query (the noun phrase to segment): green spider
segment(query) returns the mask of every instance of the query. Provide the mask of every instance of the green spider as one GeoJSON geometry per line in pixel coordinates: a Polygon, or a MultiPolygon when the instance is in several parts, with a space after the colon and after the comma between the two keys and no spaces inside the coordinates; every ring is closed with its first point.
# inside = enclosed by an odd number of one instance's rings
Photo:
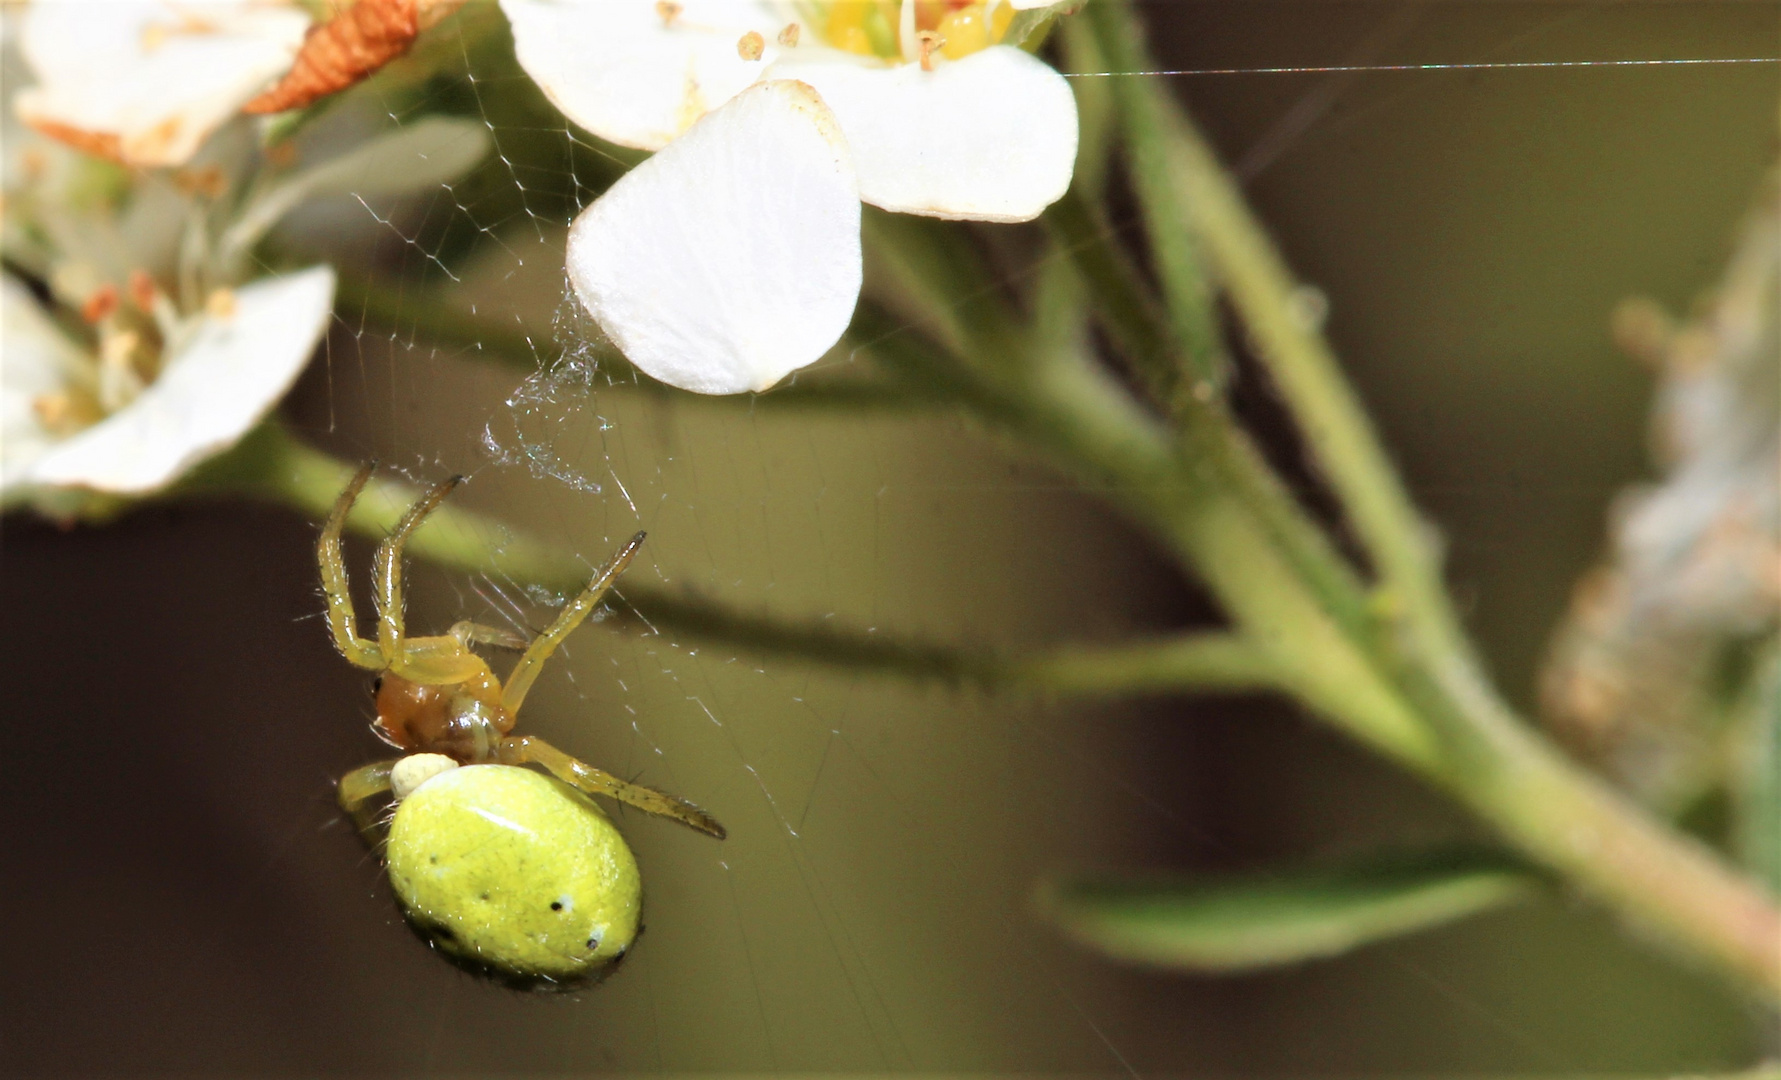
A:
{"type": "Polygon", "coordinates": [[[347,515],[374,470],[374,462],[361,468],[340,495],[321,533],[317,555],[332,637],[345,658],[377,673],[375,733],[408,756],[365,765],[340,778],[337,798],[367,840],[376,843],[382,822],[377,803],[386,792],[396,801],[383,850],[391,884],[410,924],[437,949],[461,964],[516,984],[548,989],[583,983],[626,953],[638,931],[642,886],[632,851],[588,795],[603,795],[723,839],[726,829],[699,807],[668,794],[624,781],[578,760],[534,736],[510,734],[527,693],[550,654],[590,614],[629,563],[645,537],[635,535],[530,644],[500,630],[460,621],[446,635],[414,637],[405,632],[402,553],[410,536],[461,480],[458,476],[439,484],[413,504],[377,550],[372,574],[378,615],[377,640],[360,638],[341,549],[341,534],[347,515]],[[504,683],[471,648],[472,643],[524,649],[504,683]],[[519,767],[540,765],[550,776],[519,767]]]}

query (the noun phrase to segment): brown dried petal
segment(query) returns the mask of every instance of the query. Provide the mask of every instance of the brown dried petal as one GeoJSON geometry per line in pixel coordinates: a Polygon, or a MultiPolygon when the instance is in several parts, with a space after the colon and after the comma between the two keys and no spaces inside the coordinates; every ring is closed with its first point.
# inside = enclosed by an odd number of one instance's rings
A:
{"type": "Polygon", "coordinates": [[[328,95],[350,87],[408,51],[421,28],[423,13],[430,24],[440,17],[438,9],[443,6],[448,14],[451,6],[414,0],[359,0],[348,9],[309,33],[290,71],[274,86],[248,102],[242,111],[252,114],[274,113],[302,107],[328,95]]]}

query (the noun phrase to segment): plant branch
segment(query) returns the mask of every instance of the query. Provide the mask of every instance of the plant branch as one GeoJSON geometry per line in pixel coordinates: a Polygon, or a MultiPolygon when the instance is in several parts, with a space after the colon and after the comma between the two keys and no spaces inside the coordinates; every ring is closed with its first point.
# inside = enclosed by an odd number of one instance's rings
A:
{"type": "MultiPolygon", "coordinates": [[[[1326,340],[1302,315],[1297,282],[1214,153],[1161,79],[1116,78],[1132,115],[1127,124],[1138,168],[1158,191],[1181,209],[1186,221],[1155,221],[1150,234],[1157,244],[1158,229],[1181,227],[1198,237],[1303,432],[1315,460],[1339,496],[1392,601],[1411,617],[1442,636],[1445,648],[1469,650],[1445,592],[1432,531],[1417,512],[1326,340]]],[[[1153,68],[1128,0],[1099,0],[1088,7],[1113,70],[1137,72],[1153,68]]]]}
{"type": "MultiPolygon", "coordinates": [[[[669,631],[758,653],[787,656],[826,666],[1003,693],[1041,693],[1054,696],[1116,696],[1194,690],[1238,692],[1282,686],[1283,674],[1264,650],[1225,633],[1190,634],[1162,640],[1103,646],[1066,645],[1025,652],[959,648],[846,627],[828,619],[801,621],[740,612],[708,599],[640,583],[620,584],[613,606],[655,632],[669,631]]],[[[563,592],[577,591],[596,568],[584,559],[519,534],[493,519],[449,502],[438,508],[410,540],[410,554],[462,572],[497,575],[563,592]]],[[[187,494],[235,492],[289,506],[316,520],[325,516],[357,467],[303,444],[275,425],[266,425],[225,457],[212,462],[186,485],[187,494]]],[[[423,489],[387,475],[373,476],[347,519],[348,530],[380,540],[423,489]]]]}
{"type": "MultiPolygon", "coordinates": [[[[1109,80],[1123,127],[1130,176],[1151,243],[1151,252],[1181,367],[1177,377],[1186,381],[1163,400],[1169,401],[1178,393],[1201,394],[1221,384],[1226,373],[1211,285],[1205,273],[1191,216],[1197,211],[1190,193],[1183,192],[1171,129],[1176,120],[1166,97],[1166,81],[1144,78],[1114,78],[1109,80]]],[[[1111,71],[1148,71],[1140,23],[1098,0],[1088,5],[1080,20],[1066,20],[1065,34],[1093,35],[1099,56],[1111,71]]]]}
{"type": "MultiPolygon", "coordinates": [[[[1755,986],[1771,1002],[1781,1002],[1781,914],[1764,891],[1703,847],[1661,823],[1568,760],[1505,705],[1482,674],[1441,582],[1438,553],[1326,342],[1297,314],[1296,284],[1232,181],[1165,89],[1155,80],[1131,78],[1132,107],[1161,118],[1162,163],[1243,319],[1380,576],[1393,635],[1331,634],[1321,647],[1299,655],[1308,662],[1338,658],[1347,670],[1298,689],[1300,699],[1354,732],[1358,730],[1344,683],[1377,690],[1408,712],[1415,731],[1435,742],[1426,761],[1400,754],[1400,759],[1446,788],[1515,843],[1621,914],[1755,986]]],[[[1280,609],[1294,590],[1281,582],[1282,599],[1236,588],[1224,563],[1258,558],[1240,544],[1243,527],[1200,509],[1175,523],[1182,550],[1219,593],[1234,621],[1257,641],[1316,627],[1318,613],[1280,609]]],[[[1116,70],[1149,70],[1128,0],[1103,0],[1089,9],[1116,70]]],[[[1134,142],[1156,134],[1127,130],[1134,142]]]]}

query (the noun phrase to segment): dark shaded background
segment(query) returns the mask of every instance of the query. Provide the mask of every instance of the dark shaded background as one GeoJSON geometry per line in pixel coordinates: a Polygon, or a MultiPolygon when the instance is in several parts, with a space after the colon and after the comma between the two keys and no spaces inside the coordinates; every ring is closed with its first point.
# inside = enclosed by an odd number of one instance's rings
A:
{"type": "MultiPolygon", "coordinates": [[[[1733,1067],[1753,1052],[1747,1012],[1708,980],[1621,936],[1594,913],[1553,903],[1503,913],[1311,967],[1225,981],[1134,972],[1071,951],[1029,917],[1026,897],[1039,874],[1087,865],[1220,868],[1469,829],[1432,795],[1271,702],[1160,702],[1122,708],[991,702],[590,629],[529,709],[531,730],[712,807],[733,829],[723,848],[659,822],[625,819],[649,882],[650,934],[613,981],[576,999],[536,1000],[485,987],[435,961],[403,931],[374,868],[332,809],[330,778],[373,756],[365,679],[333,655],[318,619],[311,525],[273,509],[199,505],[147,509],[100,530],[8,520],[0,553],[13,747],[5,756],[7,950],[0,971],[0,1054],[9,1074],[290,1072],[387,1073],[775,1070],[1163,1071],[1202,1074],[1678,1071],[1733,1067]]],[[[1730,233],[1777,145],[1775,66],[1389,74],[1175,77],[1229,160],[1250,162],[1250,193],[1302,274],[1329,294],[1333,337],[1423,504],[1448,535],[1456,590],[1510,698],[1527,706],[1545,636],[1595,549],[1613,492],[1642,475],[1646,375],[1610,347],[1607,312],[1632,292],[1681,308],[1717,276],[1730,233]],[[1280,120],[1322,86],[1330,107],[1284,130],[1280,120]]],[[[652,564],[639,570],[742,601],[961,640],[1032,641],[1179,624],[1207,613],[1121,525],[1032,465],[1012,463],[949,419],[791,420],[602,394],[592,408],[550,416],[563,458],[620,474],[642,510],[483,461],[477,439],[517,376],[457,357],[400,348],[343,324],[288,410],[305,433],[350,458],[376,453],[422,476],[475,469],[465,501],[599,555],[635,519],[650,525],[652,564]]],[[[1775,55],[1781,23],[1775,4],[1510,4],[1172,3],[1151,8],[1159,52],[1169,68],[1329,65],[1376,39],[1371,63],[1775,55]]],[[[413,622],[425,626],[488,610],[476,582],[417,572],[413,622]]],[[[515,277],[512,253],[485,257],[484,288],[515,277]]],[[[546,271],[530,300],[547,317],[559,300],[546,271]]]]}

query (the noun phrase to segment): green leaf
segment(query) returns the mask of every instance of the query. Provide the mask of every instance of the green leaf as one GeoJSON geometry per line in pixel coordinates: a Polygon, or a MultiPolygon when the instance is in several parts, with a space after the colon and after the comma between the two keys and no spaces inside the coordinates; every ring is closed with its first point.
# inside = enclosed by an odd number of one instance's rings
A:
{"type": "Polygon", "coordinates": [[[1040,909],[1073,939],[1117,959],[1156,966],[1201,971],[1236,971],[1270,967],[1334,956],[1369,943],[1447,923],[1527,898],[1537,890],[1539,878],[1505,855],[1474,849],[1456,849],[1409,855],[1399,854],[1347,865],[1289,869],[1266,874],[1176,879],[1100,876],[1054,882],[1040,893],[1040,909]]]}
{"type": "Polygon", "coordinates": [[[217,260],[224,267],[235,271],[248,253],[281,218],[308,199],[337,195],[375,196],[412,193],[449,183],[465,174],[491,152],[494,144],[486,123],[457,117],[427,116],[407,126],[390,131],[333,158],[279,180],[254,196],[221,238],[217,260]]]}

